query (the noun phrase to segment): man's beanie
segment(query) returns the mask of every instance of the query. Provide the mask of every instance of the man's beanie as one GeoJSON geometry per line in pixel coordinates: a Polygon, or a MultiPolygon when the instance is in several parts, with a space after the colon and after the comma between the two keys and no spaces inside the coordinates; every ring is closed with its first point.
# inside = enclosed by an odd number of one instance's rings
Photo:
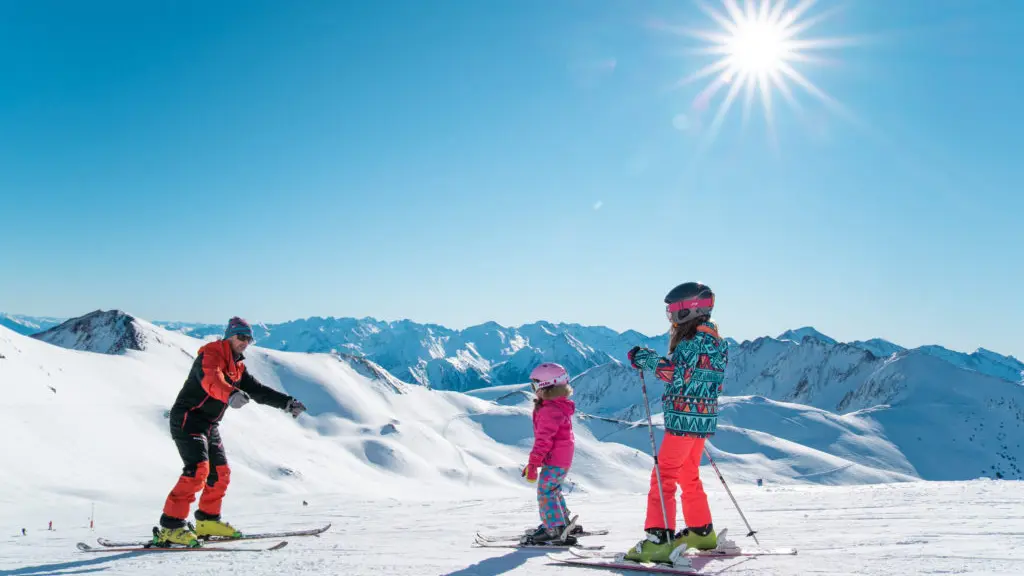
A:
{"type": "Polygon", "coordinates": [[[250,324],[246,320],[236,316],[231,318],[229,321],[226,329],[224,338],[227,339],[234,335],[239,334],[246,335],[252,338],[253,334],[250,324]]]}

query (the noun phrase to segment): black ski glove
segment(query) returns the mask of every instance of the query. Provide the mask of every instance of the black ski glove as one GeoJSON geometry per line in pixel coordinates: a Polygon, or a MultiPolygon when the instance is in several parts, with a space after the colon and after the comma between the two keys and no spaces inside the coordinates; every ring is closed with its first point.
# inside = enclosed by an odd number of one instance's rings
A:
{"type": "Polygon", "coordinates": [[[228,402],[229,406],[233,408],[241,408],[250,401],[250,396],[245,392],[237,388],[229,397],[228,402]]]}
{"type": "Polygon", "coordinates": [[[301,412],[307,411],[305,405],[301,402],[294,398],[290,398],[284,409],[287,413],[288,412],[292,414],[293,418],[297,418],[301,412]]]}

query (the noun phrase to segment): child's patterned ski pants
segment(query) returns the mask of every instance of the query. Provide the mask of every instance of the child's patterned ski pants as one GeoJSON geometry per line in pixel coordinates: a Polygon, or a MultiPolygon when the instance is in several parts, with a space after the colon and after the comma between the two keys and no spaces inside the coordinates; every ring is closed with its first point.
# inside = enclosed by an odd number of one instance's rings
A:
{"type": "Polygon", "coordinates": [[[564,527],[568,523],[569,513],[561,490],[563,481],[568,473],[568,469],[554,466],[543,466],[538,479],[538,490],[537,494],[540,518],[545,528],[550,530],[556,527],[564,527]]]}

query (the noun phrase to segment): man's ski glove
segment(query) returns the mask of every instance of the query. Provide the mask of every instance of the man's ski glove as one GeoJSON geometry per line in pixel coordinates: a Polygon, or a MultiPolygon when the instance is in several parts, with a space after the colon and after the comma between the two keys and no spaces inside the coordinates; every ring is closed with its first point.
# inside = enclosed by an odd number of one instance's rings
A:
{"type": "Polygon", "coordinates": [[[250,401],[250,396],[245,392],[237,388],[229,397],[228,402],[229,406],[233,408],[241,408],[250,401]]]}
{"type": "Polygon", "coordinates": [[[293,418],[297,418],[301,412],[307,411],[305,405],[296,399],[291,397],[283,410],[292,414],[293,418]]]}
{"type": "Polygon", "coordinates": [[[528,464],[522,471],[522,476],[526,478],[527,482],[534,483],[538,480],[537,469],[535,466],[528,464]]]}

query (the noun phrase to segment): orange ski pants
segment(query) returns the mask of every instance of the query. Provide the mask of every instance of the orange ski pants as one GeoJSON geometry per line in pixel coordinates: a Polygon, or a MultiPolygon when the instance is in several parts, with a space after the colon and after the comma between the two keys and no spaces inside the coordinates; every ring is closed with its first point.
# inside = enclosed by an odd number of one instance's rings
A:
{"type": "Polygon", "coordinates": [[[681,501],[684,521],[687,527],[701,527],[712,523],[708,501],[699,474],[699,468],[706,438],[686,437],[665,432],[658,456],[658,468],[661,478],[661,487],[658,486],[657,476],[652,469],[645,526],[645,530],[649,528],[663,528],[676,532],[676,510],[675,495],[677,486],[681,488],[681,501]],[[664,498],[666,519],[662,513],[661,496],[664,498]]]}

